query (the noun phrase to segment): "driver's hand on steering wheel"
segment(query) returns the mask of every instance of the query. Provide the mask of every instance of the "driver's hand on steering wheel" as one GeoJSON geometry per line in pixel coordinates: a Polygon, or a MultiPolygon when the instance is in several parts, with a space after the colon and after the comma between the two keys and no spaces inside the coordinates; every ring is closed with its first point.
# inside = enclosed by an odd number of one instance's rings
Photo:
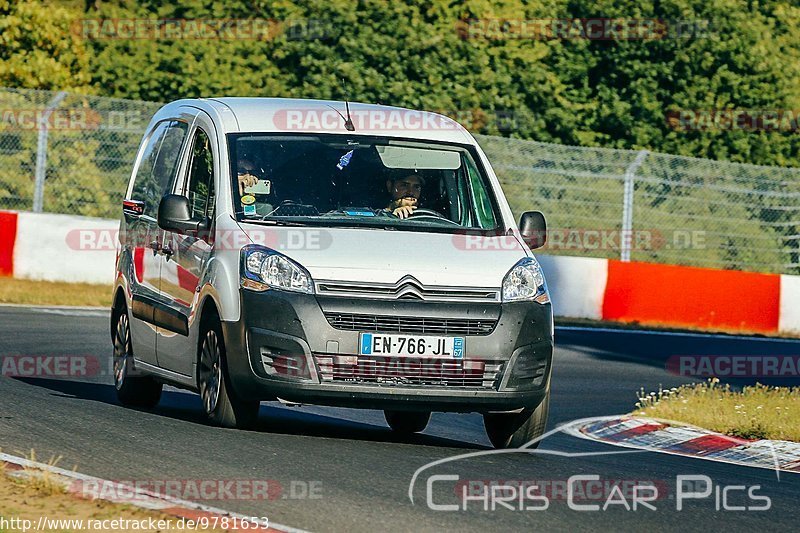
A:
{"type": "Polygon", "coordinates": [[[390,205],[388,209],[391,213],[401,219],[409,218],[418,207],[418,199],[415,197],[402,197],[404,198],[395,199],[390,205]]]}
{"type": "Polygon", "coordinates": [[[418,206],[413,205],[406,205],[395,208],[391,213],[401,219],[409,218],[417,207],[418,206]]]}

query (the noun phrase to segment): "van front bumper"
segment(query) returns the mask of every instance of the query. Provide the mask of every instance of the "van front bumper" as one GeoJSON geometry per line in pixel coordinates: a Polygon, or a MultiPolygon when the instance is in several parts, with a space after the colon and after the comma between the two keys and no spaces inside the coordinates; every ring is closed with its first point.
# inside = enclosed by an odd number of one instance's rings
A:
{"type": "Polygon", "coordinates": [[[498,412],[537,407],[549,389],[552,369],[553,330],[551,305],[532,302],[494,303],[439,303],[415,301],[342,299],[271,290],[259,293],[242,289],[240,320],[222,323],[227,353],[228,370],[234,391],[245,400],[285,400],[290,402],[375,409],[468,412],[498,412]],[[465,337],[463,359],[425,359],[410,357],[387,358],[358,355],[360,333],[376,330],[334,327],[328,319],[336,315],[385,318],[481,321],[494,324],[489,334],[485,329],[480,334],[399,332],[395,330],[382,332],[413,336],[428,335],[465,337]]]}

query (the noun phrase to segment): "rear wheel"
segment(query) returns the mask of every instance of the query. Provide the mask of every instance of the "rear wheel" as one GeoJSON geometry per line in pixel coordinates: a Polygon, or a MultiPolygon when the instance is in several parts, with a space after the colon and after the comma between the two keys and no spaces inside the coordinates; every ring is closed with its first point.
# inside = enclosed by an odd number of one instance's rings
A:
{"type": "Polygon", "coordinates": [[[116,319],[114,334],[113,369],[114,382],[118,398],[123,405],[132,407],[153,408],[158,404],[162,391],[162,384],[156,381],[151,376],[130,376],[134,369],[133,353],[131,345],[129,321],[126,310],[122,309],[116,319]]]}
{"type": "Polygon", "coordinates": [[[237,397],[231,385],[227,369],[225,347],[219,324],[207,329],[203,335],[200,349],[198,371],[198,383],[205,414],[212,423],[226,428],[251,428],[257,420],[260,402],[256,401],[246,401],[237,397]]]}
{"type": "MultiPolygon", "coordinates": [[[[495,448],[516,448],[522,446],[539,437],[545,432],[549,411],[550,394],[549,390],[541,403],[534,409],[525,409],[519,413],[490,413],[484,414],[484,425],[490,441],[495,448]]],[[[539,446],[538,441],[527,447],[533,449],[539,446]]]]}
{"type": "Polygon", "coordinates": [[[393,431],[399,434],[409,435],[415,433],[422,432],[427,426],[431,416],[431,412],[416,412],[392,411],[386,410],[384,414],[386,421],[393,431]]]}

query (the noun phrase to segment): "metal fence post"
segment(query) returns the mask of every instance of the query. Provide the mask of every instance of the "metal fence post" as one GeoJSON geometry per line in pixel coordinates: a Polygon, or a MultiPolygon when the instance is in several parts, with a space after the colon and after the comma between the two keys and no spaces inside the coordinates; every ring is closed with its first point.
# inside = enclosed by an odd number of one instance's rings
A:
{"type": "Polygon", "coordinates": [[[620,236],[620,260],[624,262],[629,262],[630,260],[632,241],[634,189],[636,172],[642,164],[649,153],[649,150],[640,150],[631,164],[627,168],[624,175],[624,188],[623,203],[622,230],[620,236]]]}
{"type": "Polygon", "coordinates": [[[37,149],[35,173],[35,186],[33,204],[33,211],[38,213],[43,211],[43,196],[44,184],[46,176],[47,156],[48,124],[49,117],[54,109],[68,94],[64,91],[60,91],[56,95],[48,104],[40,118],[38,126],[38,132],[37,149]]]}

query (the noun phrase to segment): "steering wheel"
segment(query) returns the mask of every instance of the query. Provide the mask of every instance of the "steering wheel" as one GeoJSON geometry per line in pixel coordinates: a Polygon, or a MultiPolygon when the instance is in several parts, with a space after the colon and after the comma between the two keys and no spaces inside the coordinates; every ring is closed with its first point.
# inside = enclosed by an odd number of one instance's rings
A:
{"type": "Polygon", "coordinates": [[[442,214],[437,211],[431,209],[423,208],[416,208],[409,216],[409,218],[436,218],[450,223],[456,225],[460,226],[460,224],[449,219],[442,214]]]}
{"type": "Polygon", "coordinates": [[[425,216],[434,216],[440,218],[446,218],[445,216],[438,212],[434,210],[425,208],[416,208],[408,217],[425,216]]]}

